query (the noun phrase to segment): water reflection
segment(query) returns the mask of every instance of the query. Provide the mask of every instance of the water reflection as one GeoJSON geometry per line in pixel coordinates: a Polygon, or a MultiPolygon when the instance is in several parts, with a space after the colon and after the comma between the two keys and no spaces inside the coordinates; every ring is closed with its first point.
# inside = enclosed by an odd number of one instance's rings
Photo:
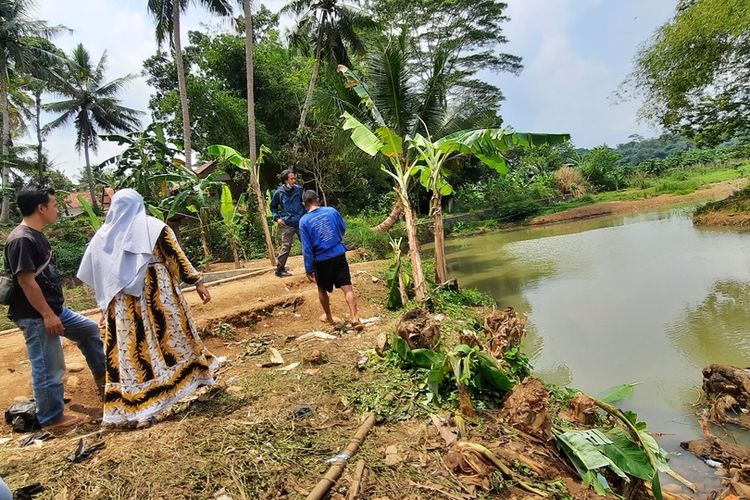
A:
{"type": "Polygon", "coordinates": [[[594,395],[620,383],[641,382],[634,395],[624,406],[639,413],[654,431],[665,433],[659,441],[668,451],[679,451],[679,441],[699,437],[701,432],[691,406],[697,399],[704,365],[714,362],[750,365],[750,233],[699,230],[693,227],[689,210],[681,209],[622,217],[581,221],[538,228],[529,228],[449,241],[447,251],[450,271],[463,286],[475,287],[493,296],[500,306],[510,305],[529,314],[528,335],[523,345],[539,376],[551,383],[575,386],[594,395]]]}
{"type": "Polygon", "coordinates": [[[736,280],[722,280],[715,283],[704,300],[696,306],[685,306],[684,316],[667,329],[669,337],[677,349],[698,369],[712,363],[722,363],[743,366],[750,365],[750,283],[736,280]]]}

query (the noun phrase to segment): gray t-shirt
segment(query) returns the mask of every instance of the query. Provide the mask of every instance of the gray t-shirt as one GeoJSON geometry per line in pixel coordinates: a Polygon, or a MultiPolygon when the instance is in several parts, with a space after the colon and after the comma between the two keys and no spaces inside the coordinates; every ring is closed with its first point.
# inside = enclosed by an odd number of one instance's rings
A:
{"type": "MultiPolygon", "coordinates": [[[[19,225],[8,235],[4,250],[4,266],[6,271],[14,276],[14,287],[8,313],[8,317],[15,321],[20,319],[37,318],[42,317],[29,302],[17,281],[17,273],[24,271],[35,272],[48,261],[52,252],[49,242],[43,233],[25,225],[19,225]]],[[[61,277],[53,256],[48,265],[36,278],[38,284],[48,304],[55,314],[60,314],[63,308],[64,298],[61,283],[61,277]]]]}

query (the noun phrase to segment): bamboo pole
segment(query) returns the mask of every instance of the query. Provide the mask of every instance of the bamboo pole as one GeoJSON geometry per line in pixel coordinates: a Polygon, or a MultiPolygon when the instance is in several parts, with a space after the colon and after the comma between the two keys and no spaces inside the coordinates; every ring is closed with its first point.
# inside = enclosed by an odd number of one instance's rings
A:
{"type": "Polygon", "coordinates": [[[363,481],[363,477],[365,470],[365,464],[364,460],[360,460],[357,465],[353,480],[348,493],[347,500],[356,500],[362,487],[363,481]]]}
{"type": "Polygon", "coordinates": [[[376,417],[374,413],[369,413],[344,451],[335,458],[336,460],[331,466],[323,478],[317,484],[310,494],[308,495],[307,500],[321,500],[340,477],[345,469],[349,459],[354,455],[375,423],[376,417]]]}

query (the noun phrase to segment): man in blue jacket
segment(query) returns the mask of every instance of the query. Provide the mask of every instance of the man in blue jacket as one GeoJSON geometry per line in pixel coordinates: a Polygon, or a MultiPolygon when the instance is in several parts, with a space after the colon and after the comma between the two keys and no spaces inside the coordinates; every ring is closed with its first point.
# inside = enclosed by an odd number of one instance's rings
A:
{"type": "Polygon", "coordinates": [[[305,269],[309,281],[317,283],[320,302],[325,312],[320,320],[329,323],[337,322],[331,314],[329,295],[335,286],[343,291],[350,311],[353,327],[360,331],[363,327],[358,315],[355,295],[352,287],[350,273],[346,255],[347,248],[342,241],[347,227],[337,210],[331,207],[321,207],[317,193],[309,189],[303,193],[303,200],[307,213],[300,219],[300,235],[303,251],[305,269]]]}
{"type": "Polygon", "coordinates": [[[282,183],[274,194],[271,201],[271,209],[273,220],[280,226],[282,233],[282,242],[277,261],[276,277],[286,277],[292,275],[285,269],[295,233],[299,236],[299,222],[305,210],[302,201],[302,187],[298,185],[296,176],[292,170],[286,169],[280,175],[282,183]]]}

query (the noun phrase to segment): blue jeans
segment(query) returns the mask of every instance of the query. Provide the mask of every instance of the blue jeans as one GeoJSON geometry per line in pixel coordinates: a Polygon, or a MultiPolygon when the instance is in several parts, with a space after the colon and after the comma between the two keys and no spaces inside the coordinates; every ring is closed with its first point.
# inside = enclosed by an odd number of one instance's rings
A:
{"type": "Polygon", "coordinates": [[[0,500],[12,500],[13,498],[12,493],[4,482],[0,476],[0,500]]]}
{"type": "MultiPolygon", "coordinates": [[[[62,380],[65,372],[65,364],[60,337],[48,335],[42,318],[17,319],[18,327],[23,331],[32,370],[32,384],[38,420],[41,426],[49,425],[62,417],[64,406],[64,392],[62,380]]],[[[64,327],[64,336],[77,343],[94,377],[102,377],[105,373],[106,367],[102,341],[97,324],[85,317],[64,307],[59,317],[64,327]]]]}

